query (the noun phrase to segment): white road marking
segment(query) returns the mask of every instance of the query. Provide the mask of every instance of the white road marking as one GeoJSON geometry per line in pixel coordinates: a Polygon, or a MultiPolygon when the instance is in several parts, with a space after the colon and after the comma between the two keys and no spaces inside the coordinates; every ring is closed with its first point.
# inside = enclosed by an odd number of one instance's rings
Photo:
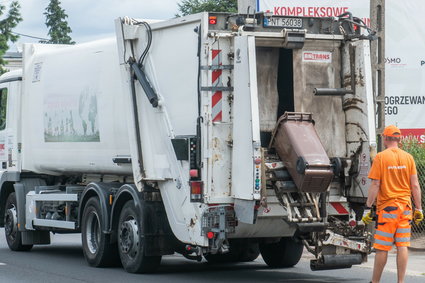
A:
{"type": "Polygon", "coordinates": [[[2,266],[7,265],[5,263],[1,263],[0,261],[0,266],[2,266]]]}

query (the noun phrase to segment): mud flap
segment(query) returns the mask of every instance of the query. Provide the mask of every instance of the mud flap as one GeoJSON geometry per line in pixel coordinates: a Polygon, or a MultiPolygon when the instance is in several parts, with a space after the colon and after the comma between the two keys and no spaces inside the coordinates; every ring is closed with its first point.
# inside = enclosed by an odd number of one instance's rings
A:
{"type": "Polygon", "coordinates": [[[255,210],[255,206],[256,202],[255,200],[251,200],[235,199],[234,207],[236,216],[238,220],[238,221],[249,224],[255,224],[257,210],[255,210]]]}

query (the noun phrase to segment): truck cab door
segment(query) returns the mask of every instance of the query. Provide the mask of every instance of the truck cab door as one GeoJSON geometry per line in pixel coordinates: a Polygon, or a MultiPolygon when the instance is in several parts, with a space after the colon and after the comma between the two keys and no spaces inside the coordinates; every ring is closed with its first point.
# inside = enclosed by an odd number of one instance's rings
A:
{"type": "Polygon", "coordinates": [[[6,133],[6,127],[7,105],[8,90],[7,85],[9,84],[5,85],[4,84],[0,86],[0,157],[1,169],[3,170],[7,169],[7,158],[6,149],[5,147],[7,134],[6,133]]]}
{"type": "Polygon", "coordinates": [[[13,79],[8,82],[0,84],[0,170],[15,171],[19,170],[20,167],[18,155],[20,151],[18,148],[18,119],[20,111],[18,103],[20,93],[21,83],[20,79],[13,80],[13,79]]]}

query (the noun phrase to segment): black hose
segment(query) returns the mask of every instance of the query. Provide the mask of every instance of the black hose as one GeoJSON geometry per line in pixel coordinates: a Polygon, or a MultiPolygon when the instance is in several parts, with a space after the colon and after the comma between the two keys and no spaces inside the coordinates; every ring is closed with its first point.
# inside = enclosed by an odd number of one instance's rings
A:
{"type": "Polygon", "coordinates": [[[143,160],[142,148],[141,143],[141,139],[140,135],[141,133],[140,128],[138,111],[137,104],[137,97],[136,93],[134,75],[135,77],[134,72],[131,68],[130,72],[131,90],[133,107],[134,117],[136,136],[137,144],[138,156],[138,160],[137,160],[143,178],[146,177],[145,174],[143,160]]]}
{"type": "Polygon", "coordinates": [[[139,58],[138,63],[140,67],[142,67],[144,63],[145,57],[146,59],[147,54],[150,49],[152,41],[152,30],[150,26],[147,22],[138,22],[136,23],[140,25],[140,24],[145,26],[147,34],[148,40],[147,44],[144,50],[139,58]]]}
{"type": "MultiPolygon", "coordinates": [[[[202,98],[201,91],[201,59],[202,37],[202,31],[201,26],[200,24],[198,30],[197,28],[198,36],[198,49],[197,53],[198,59],[198,79],[197,83],[198,101],[198,116],[196,126],[196,137],[197,135],[196,144],[196,163],[198,168],[202,168],[201,149],[201,123],[203,123],[203,118],[201,114],[201,102],[202,98]]],[[[200,170],[199,173],[200,175],[200,170]]]]}

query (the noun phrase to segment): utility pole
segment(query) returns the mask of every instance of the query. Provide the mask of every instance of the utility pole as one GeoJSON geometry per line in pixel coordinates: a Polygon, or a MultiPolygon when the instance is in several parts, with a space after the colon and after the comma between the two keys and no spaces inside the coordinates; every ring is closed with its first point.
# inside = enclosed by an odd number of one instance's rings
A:
{"type": "MultiPolygon", "coordinates": [[[[383,132],[385,125],[385,0],[371,0],[370,14],[371,24],[371,29],[376,31],[377,40],[371,41],[372,76],[374,89],[374,96],[376,108],[376,132],[379,134],[383,132]]],[[[378,135],[378,141],[377,145],[380,152],[383,148],[383,141],[381,135],[378,135]]]]}
{"type": "Polygon", "coordinates": [[[249,7],[249,13],[257,12],[258,7],[257,6],[257,1],[255,0],[238,0],[238,13],[243,14],[247,14],[249,7]]]}

